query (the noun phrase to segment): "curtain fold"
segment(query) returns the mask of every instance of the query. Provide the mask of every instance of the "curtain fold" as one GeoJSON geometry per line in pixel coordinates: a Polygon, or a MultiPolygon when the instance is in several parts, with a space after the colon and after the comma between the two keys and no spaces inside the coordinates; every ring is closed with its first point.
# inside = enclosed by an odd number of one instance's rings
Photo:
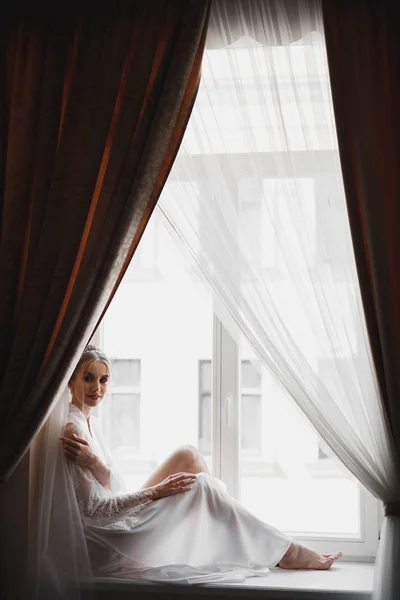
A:
{"type": "Polygon", "coordinates": [[[246,35],[261,43],[265,42],[266,36],[272,45],[280,46],[298,41],[314,31],[322,31],[322,22],[316,16],[314,0],[282,0],[278,3],[274,0],[247,0],[239,3],[228,0],[213,0],[213,9],[210,15],[207,45],[209,49],[221,48],[234,43],[246,35]],[[281,28],[282,21],[287,23],[287,27],[281,28]],[[229,23],[229,27],[224,26],[229,23]]]}
{"type": "MultiPolygon", "coordinates": [[[[400,281],[398,275],[400,260],[400,243],[398,233],[400,218],[399,202],[400,188],[400,128],[398,107],[400,99],[400,66],[398,46],[399,21],[396,7],[386,0],[380,2],[348,0],[335,2],[324,1],[323,7],[327,51],[340,153],[348,212],[358,274],[372,352],[380,386],[383,415],[393,439],[393,462],[400,473],[400,386],[399,371],[400,349],[400,281]]],[[[400,578],[396,568],[400,555],[400,488],[394,498],[382,497],[386,505],[386,520],[381,537],[374,598],[390,600],[400,596],[400,578]]]]}
{"type": "Polygon", "coordinates": [[[209,1],[120,1],[112,5],[87,2],[47,6],[18,2],[2,22],[1,143],[0,147],[1,175],[0,279],[2,291],[0,302],[0,472],[3,482],[10,475],[62,390],[80,352],[94,330],[120,282],[154,208],[177,152],[198,88],[209,1]]]}

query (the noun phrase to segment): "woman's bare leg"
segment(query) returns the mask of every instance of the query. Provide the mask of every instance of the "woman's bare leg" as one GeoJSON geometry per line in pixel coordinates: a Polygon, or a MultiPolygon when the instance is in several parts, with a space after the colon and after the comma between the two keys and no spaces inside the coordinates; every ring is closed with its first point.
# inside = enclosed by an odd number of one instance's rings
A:
{"type": "MultiPolygon", "coordinates": [[[[143,485],[142,489],[156,485],[172,474],[183,472],[196,474],[202,472],[208,473],[207,465],[201,453],[194,446],[183,446],[175,451],[157,467],[143,485]]],[[[324,570],[329,569],[336,560],[342,556],[340,552],[328,555],[321,555],[313,550],[299,544],[293,542],[277,566],[284,569],[311,569],[324,570]]]]}
{"type": "Polygon", "coordinates": [[[172,474],[183,472],[192,473],[209,472],[204,458],[198,450],[192,446],[188,445],[179,448],[168,457],[159,465],[145,482],[141,489],[147,488],[156,485],[172,474]]]}
{"type": "Polygon", "coordinates": [[[322,555],[307,547],[296,543],[292,543],[288,550],[280,561],[277,566],[284,569],[302,569],[325,570],[329,569],[335,561],[341,557],[342,553],[338,552],[333,554],[326,555],[322,555]]]}

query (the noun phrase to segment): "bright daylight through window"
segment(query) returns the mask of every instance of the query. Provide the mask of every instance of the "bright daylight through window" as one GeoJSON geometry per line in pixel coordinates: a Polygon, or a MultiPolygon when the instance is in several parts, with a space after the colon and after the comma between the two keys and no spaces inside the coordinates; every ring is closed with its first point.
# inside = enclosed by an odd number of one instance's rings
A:
{"type": "MultiPolygon", "coordinates": [[[[331,540],[335,551],[341,539],[347,555],[374,555],[375,546],[365,546],[365,518],[377,519],[376,502],[336,460],[276,378],[271,373],[222,306],[195,261],[156,209],[123,281],[102,323],[101,336],[102,346],[114,363],[110,394],[98,412],[116,463],[131,489],[138,488],[157,464],[178,445],[191,444],[201,449],[212,473],[227,480],[228,487],[257,517],[299,538],[317,539],[331,540]],[[237,391],[225,407],[223,388],[237,391]]],[[[346,283],[341,274],[347,255],[337,252],[333,263],[325,251],[340,241],[343,230],[335,206],[337,200],[331,163],[338,153],[323,108],[329,94],[328,75],[323,49],[314,71],[302,61],[307,49],[300,41],[290,46],[292,71],[287,71],[283,47],[266,48],[250,39],[242,39],[228,48],[205,50],[202,82],[185,137],[159,204],[167,195],[183,203],[190,198],[197,209],[191,227],[198,232],[197,245],[208,242],[200,227],[205,216],[201,194],[213,194],[216,205],[228,195],[233,200],[249,242],[235,258],[235,274],[244,290],[253,272],[261,273],[268,283],[269,293],[278,298],[286,324],[319,376],[335,371],[337,360],[351,372],[350,358],[357,356],[359,340],[351,329],[352,311],[346,304],[346,283]],[[332,287],[339,298],[338,339],[330,339],[331,347],[321,349],[310,335],[310,344],[303,344],[309,334],[297,304],[292,299],[288,253],[283,251],[281,231],[289,240],[298,271],[304,271],[311,280],[317,272],[322,286],[332,287]],[[274,107],[278,101],[285,126],[285,145],[274,118],[265,118],[265,95],[274,107]],[[263,70],[265,52],[271,53],[276,68],[274,90],[268,69],[263,70]],[[295,200],[308,229],[299,229],[292,213],[295,200]],[[305,143],[299,110],[310,125],[305,143]],[[263,87],[262,95],[252,72],[256,65],[263,87]],[[224,172],[226,185],[222,186],[215,173],[224,172]],[[244,133],[243,123],[250,128],[251,135],[244,133]],[[253,257],[246,267],[243,256],[253,257]],[[285,171],[284,165],[291,164],[292,172],[285,171]]],[[[329,389],[329,375],[323,380],[329,389]]]]}

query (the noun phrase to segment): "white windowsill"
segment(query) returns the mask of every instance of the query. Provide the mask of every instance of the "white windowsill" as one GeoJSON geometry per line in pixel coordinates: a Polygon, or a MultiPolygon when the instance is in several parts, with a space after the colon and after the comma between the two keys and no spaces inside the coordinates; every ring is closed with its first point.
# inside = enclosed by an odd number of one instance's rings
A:
{"type": "MultiPolygon", "coordinates": [[[[374,563],[346,562],[339,562],[327,571],[293,571],[278,569],[280,568],[271,569],[267,577],[259,578],[249,578],[246,582],[246,587],[259,588],[284,592],[297,592],[301,590],[314,592],[316,598],[325,598],[327,592],[340,593],[345,593],[359,595],[363,594],[367,597],[371,595],[372,591],[374,567],[374,563]]],[[[226,584],[227,587],[234,584],[226,584]]]]}
{"type": "Polygon", "coordinates": [[[146,599],[146,591],[153,593],[157,587],[157,596],[161,597],[163,592],[171,594],[173,588],[174,595],[185,597],[209,597],[213,596],[241,598],[241,594],[247,598],[259,598],[277,600],[370,600],[372,592],[374,567],[373,563],[339,562],[328,571],[286,571],[278,568],[272,569],[267,576],[260,578],[249,578],[244,583],[220,584],[213,584],[201,586],[140,584],[113,578],[95,579],[93,600],[124,600],[132,595],[134,590],[139,593],[141,598],[146,599]]]}

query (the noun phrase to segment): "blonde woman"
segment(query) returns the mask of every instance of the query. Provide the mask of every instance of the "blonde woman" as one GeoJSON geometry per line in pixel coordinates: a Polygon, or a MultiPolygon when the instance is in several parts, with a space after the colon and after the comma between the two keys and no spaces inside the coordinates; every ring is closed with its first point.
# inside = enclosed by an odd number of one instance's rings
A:
{"type": "Polygon", "coordinates": [[[130,493],[125,491],[122,480],[112,466],[111,460],[91,412],[105,397],[111,375],[110,361],[104,353],[93,346],[88,346],[83,353],[68,384],[71,392],[68,420],[62,440],[78,502],[94,575],[141,576],[155,579],[172,578],[204,581],[204,577],[240,573],[242,577],[265,574],[269,567],[278,566],[284,569],[329,569],[342,553],[323,555],[297,543],[282,532],[258,519],[228,494],[223,483],[210,475],[203,457],[195,448],[189,446],[178,449],[156,469],[140,490],[130,493]]]}

